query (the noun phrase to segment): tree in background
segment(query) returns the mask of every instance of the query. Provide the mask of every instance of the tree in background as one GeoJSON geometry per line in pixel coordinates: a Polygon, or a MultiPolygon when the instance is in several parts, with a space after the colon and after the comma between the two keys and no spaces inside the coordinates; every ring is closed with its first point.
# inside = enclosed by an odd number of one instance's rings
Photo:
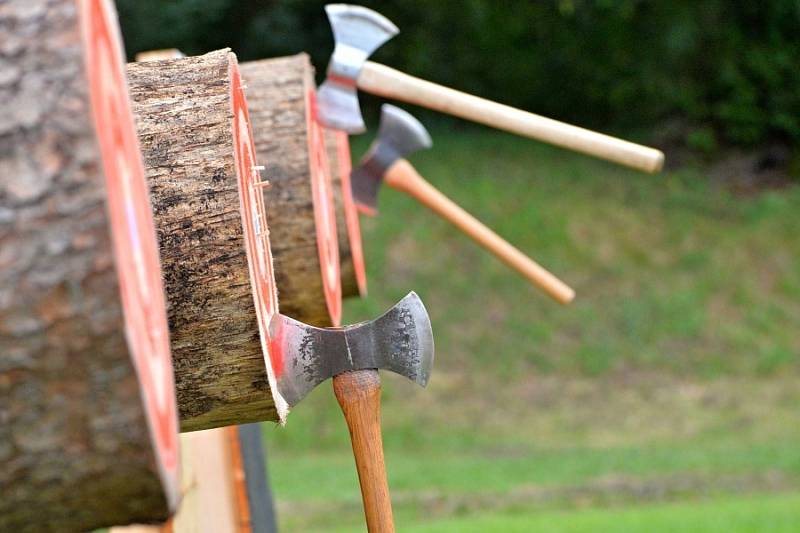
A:
{"type": "MultiPolygon", "coordinates": [[[[768,0],[763,2],[606,0],[497,1],[493,0],[392,0],[379,2],[371,0],[360,3],[383,13],[401,27],[401,35],[378,50],[376,59],[416,75],[556,118],[606,130],[648,130],[656,137],[659,125],[669,119],[680,121],[691,142],[712,147],[718,142],[748,146],[774,141],[800,141],[800,71],[793,62],[800,56],[800,41],[795,37],[800,17],[800,4],[795,0],[768,0]]],[[[244,60],[308,51],[318,69],[324,69],[333,43],[322,2],[296,0],[276,1],[204,0],[118,0],[127,49],[132,53],[142,50],[175,46],[192,55],[229,45],[244,60]]]]}

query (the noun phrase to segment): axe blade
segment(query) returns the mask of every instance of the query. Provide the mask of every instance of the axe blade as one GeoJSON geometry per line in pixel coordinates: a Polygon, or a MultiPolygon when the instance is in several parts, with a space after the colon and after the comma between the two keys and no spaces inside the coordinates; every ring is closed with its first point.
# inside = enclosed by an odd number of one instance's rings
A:
{"type": "Polygon", "coordinates": [[[424,387],[428,382],[432,368],[434,356],[433,334],[428,313],[417,293],[412,292],[377,319],[341,328],[316,328],[280,314],[274,314],[269,327],[271,340],[270,350],[278,391],[290,407],[298,403],[321,382],[347,371],[366,369],[386,369],[402,375],[424,387]]]}
{"type": "Polygon", "coordinates": [[[366,131],[366,126],[361,115],[359,99],[355,90],[350,90],[341,82],[332,82],[329,77],[319,88],[317,93],[318,109],[318,121],[328,128],[345,131],[349,134],[358,134],[366,131]]]}
{"type": "Polygon", "coordinates": [[[326,80],[318,89],[319,121],[327,127],[342,130],[352,134],[364,132],[365,127],[361,113],[356,86],[359,74],[368,57],[380,46],[399,32],[398,28],[384,16],[368,8],[344,4],[329,4],[325,8],[332,30],[335,42],[335,47],[328,66],[326,80]]]}
{"type": "Polygon", "coordinates": [[[391,104],[382,104],[380,124],[377,136],[357,167],[351,174],[351,186],[354,202],[369,215],[377,212],[377,196],[384,174],[395,162],[418,150],[430,148],[433,144],[429,133],[419,120],[409,113],[391,104]]]}

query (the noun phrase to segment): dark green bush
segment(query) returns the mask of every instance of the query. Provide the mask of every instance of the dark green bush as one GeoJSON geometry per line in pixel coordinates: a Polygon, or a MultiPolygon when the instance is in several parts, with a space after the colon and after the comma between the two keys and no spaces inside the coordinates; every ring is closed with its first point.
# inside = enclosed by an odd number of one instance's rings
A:
{"type": "MultiPolygon", "coordinates": [[[[730,144],[751,145],[775,139],[800,141],[800,39],[796,38],[800,20],[800,4],[795,0],[767,0],[760,2],[712,0],[686,1],[602,0],[499,1],[495,0],[395,0],[362,2],[384,13],[401,28],[402,34],[379,50],[375,59],[423,77],[553,117],[607,130],[637,130],[654,132],[660,121],[679,117],[693,129],[702,128],[707,138],[730,144]]],[[[331,50],[331,35],[320,2],[292,0],[281,1],[193,0],[119,0],[119,5],[128,52],[163,47],[178,47],[191,54],[230,45],[243,60],[308,51],[321,71],[331,50]]]]}

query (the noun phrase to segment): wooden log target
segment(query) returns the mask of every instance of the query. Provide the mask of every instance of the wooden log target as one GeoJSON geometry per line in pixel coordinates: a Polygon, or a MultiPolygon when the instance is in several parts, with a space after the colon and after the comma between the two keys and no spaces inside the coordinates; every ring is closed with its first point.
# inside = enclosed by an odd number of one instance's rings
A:
{"type": "Polygon", "coordinates": [[[287,408],[271,394],[269,367],[266,363],[268,322],[277,305],[269,247],[263,191],[265,186],[256,163],[245,95],[235,56],[226,49],[201,56],[128,64],[134,111],[153,203],[164,274],[181,432],[266,420],[280,420],[287,408]]]}
{"type": "Polygon", "coordinates": [[[0,58],[6,80],[0,87],[3,112],[0,124],[0,314],[0,531],[85,530],[117,524],[166,520],[178,503],[179,467],[176,412],[167,324],[156,241],[148,195],[128,98],[120,36],[113,6],[104,0],[33,0],[0,5],[0,58]]]}
{"type": "Polygon", "coordinates": [[[324,129],[325,143],[330,168],[336,213],[337,234],[339,243],[340,271],[343,298],[367,295],[367,283],[358,210],[353,199],[350,181],[350,175],[352,168],[349,141],[347,132],[324,129]]]}
{"type": "Polygon", "coordinates": [[[322,129],[316,119],[316,95],[311,64],[306,53],[290,57],[243,63],[241,67],[252,121],[257,158],[266,168],[266,177],[272,186],[265,192],[276,281],[282,313],[315,326],[338,326],[341,321],[341,282],[339,270],[339,253],[332,185],[322,129]]]}

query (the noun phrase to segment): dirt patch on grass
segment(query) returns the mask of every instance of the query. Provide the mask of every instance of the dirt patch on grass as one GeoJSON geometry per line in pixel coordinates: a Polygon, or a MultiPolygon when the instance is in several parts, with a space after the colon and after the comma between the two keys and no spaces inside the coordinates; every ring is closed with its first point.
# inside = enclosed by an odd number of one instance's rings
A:
{"type": "Polygon", "coordinates": [[[762,442],[772,436],[785,434],[788,426],[800,425],[800,412],[795,408],[800,402],[800,376],[773,377],[760,379],[728,377],[711,380],[692,379],[663,373],[627,370],[613,372],[597,378],[533,375],[498,383],[493,377],[464,367],[437,374],[425,394],[416,394],[412,384],[390,377],[385,382],[395,391],[383,405],[385,431],[391,432],[407,418],[407,413],[416,413],[413,423],[426,428],[446,428],[447,434],[471,434],[470,445],[486,449],[499,441],[508,449],[555,448],[570,446],[633,446],[682,442],[686,439],[709,438],[735,433],[739,438],[762,442]]]}
{"type": "MultiPolygon", "coordinates": [[[[597,479],[582,485],[557,487],[529,485],[517,487],[510,491],[499,493],[452,494],[437,491],[393,492],[392,499],[397,514],[405,512],[433,519],[488,512],[561,508],[561,509],[617,506],[629,504],[659,503],[691,499],[707,498],[722,495],[742,495],[788,492],[800,489],[800,480],[779,471],[762,472],[711,477],[689,472],[660,477],[648,478],[615,475],[597,479]]],[[[355,516],[361,512],[360,501],[314,502],[300,502],[278,501],[278,512],[284,516],[303,516],[304,526],[323,525],[333,516],[355,516]]]]}
{"type": "Polygon", "coordinates": [[[747,152],[741,151],[730,151],[709,167],[709,175],[713,183],[723,186],[740,195],[751,195],[768,190],[777,190],[800,184],[800,176],[792,176],[792,167],[796,165],[791,149],[784,145],[776,144],[754,151],[747,152]]]}
{"type": "Polygon", "coordinates": [[[467,513],[535,508],[539,507],[562,508],[591,507],[664,502],[719,495],[784,492],[798,489],[798,480],[779,472],[761,472],[735,476],[731,475],[711,478],[693,473],[682,473],[658,478],[644,479],[627,476],[616,476],[599,479],[584,485],[561,487],[522,486],[501,494],[476,494],[402,493],[392,495],[397,506],[409,505],[419,510],[426,516],[441,517],[467,513]]]}

